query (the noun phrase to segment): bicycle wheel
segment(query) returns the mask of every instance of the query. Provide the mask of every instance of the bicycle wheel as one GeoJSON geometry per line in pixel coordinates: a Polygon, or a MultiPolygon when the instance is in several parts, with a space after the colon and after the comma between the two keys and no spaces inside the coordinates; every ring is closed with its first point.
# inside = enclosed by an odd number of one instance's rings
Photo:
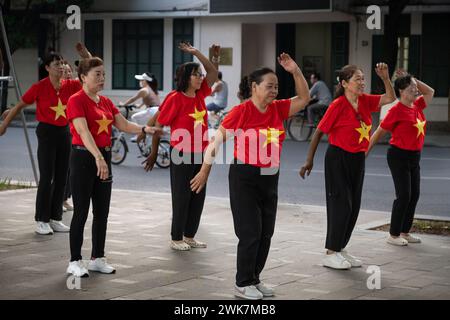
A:
{"type": "Polygon", "coordinates": [[[310,136],[312,132],[313,128],[313,127],[309,125],[307,120],[305,117],[299,116],[294,116],[288,120],[287,126],[287,130],[290,137],[295,141],[307,141],[310,136]]]}
{"type": "Polygon", "coordinates": [[[170,142],[167,140],[160,140],[160,142],[158,148],[158,155],[156,161],[156,165],[161,168],[168,168],[170,165],[170,142]]]}
{"type": "Polygon", "coordinates": [[[143,139],[137,144],[141,155],[144,157],[148,157],[149,153],[150,155],[152,139],[147,136],[143,139]]]}
{"type": "Polygon", "coordinates": [[[126,142],[122,139],[115,137],[112,138],[111,159],[111,163],[115,165],[119,165],[120,164],[125,160],[127,153],[127,149],[126,142]]]}

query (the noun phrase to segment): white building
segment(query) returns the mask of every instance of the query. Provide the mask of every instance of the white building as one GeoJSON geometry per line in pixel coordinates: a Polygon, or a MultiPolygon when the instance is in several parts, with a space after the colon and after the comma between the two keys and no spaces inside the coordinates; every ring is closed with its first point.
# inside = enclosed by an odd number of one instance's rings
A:
{"type": "MultiPolygon", "coordinates": [[[[277,70],[276,56],[283,51],[290,53],[307,74],[313,71],[319,72],[331,90],[335,82],[335,71],[347,63],[359,65],[365,73],[367,91],[372,90],[373,69],[377,59],[381,59],[379,45],[383,30],[369,30],[366,25],[366,1],[334,0],[279,0],[275,1],[255,0],[132,0],[126,1],[106,0],[96,0],[88,12],[82,12],[82,30],[65,30],[56,47],[69,62],[77,59],[74,48],[76,41],[84,41],[89,49],[104,59],[107,77],[104,94],[116,102],[124,100],[135,92],[137,85],[133,75],[147,71],[154,73],[158,79],[163,95],[173,89],[173,75],[177,65],[188,60],[189,56],[181,54],[175,45],[181,40],[189,40],[204,53],[208,53],[208,48],[214,43],[220,44],[231,55],[227,65],[220,65],[224,80],[229,84],[229,106],[239,103],[236,95],[241,77],[259,66],[267,66],[277,70]]],[[[436,98],[426,111],[427,119],[433,122],[449,123],[450,25],[450,4],[444,0],[416,0],[411,2],[403,11],[401,27],[399,63],[436,89],[436,98]]],[[[29,70],[36,69],[37,50],[18,50],[14,57],[23,91],[37,80],[37,72],[30,74],[29,70]]],[[[293,83],[285,72],[278,70],[280,85],[280,96],[289,96],[293,91],[293,83]]],[[[375,4],[382,1],[369,1],[375,4]]],[[[16,96],[10,93],[10,99],[16,96]]]]}

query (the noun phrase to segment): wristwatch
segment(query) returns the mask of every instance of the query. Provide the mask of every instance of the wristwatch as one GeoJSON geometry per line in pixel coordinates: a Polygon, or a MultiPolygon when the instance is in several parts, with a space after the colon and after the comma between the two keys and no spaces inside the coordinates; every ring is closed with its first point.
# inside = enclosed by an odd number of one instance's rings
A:
{"type": "Polygon", "coordinates": [[[143,126],[141,129],[143,134],[146,134],[145,129],[147,127],[143,126]]]}

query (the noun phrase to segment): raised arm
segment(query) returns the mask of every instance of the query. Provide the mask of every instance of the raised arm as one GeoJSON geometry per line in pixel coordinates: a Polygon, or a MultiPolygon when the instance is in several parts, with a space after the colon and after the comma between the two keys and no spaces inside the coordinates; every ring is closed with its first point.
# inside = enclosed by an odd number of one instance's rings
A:
{"type": "MultiPolygon", "coordinates": [[[[209,59],[205,56],[197,49],[187,42],[181,42],[178,48],[184,52],[189,53],[193,55],[198,59],[205,69],[206,73],[206,79],[209,86],[210,87],[212,86],[217,79],[218,74],[218,70],[217,69],[209,59]]],[[[220,48],[220,46],[214,45],[213,46],[213,52],[218,50],[217,48],[221,49],[220,48]]]]}
{"type": "Polygon", "coordinates": [[[79,55],[82,59],[85,59],[92,58],[92,55],[88,50],[83,43],[79,42],[77,42],[76,47],[76,49],[79,55]]]}
{"type": "Polygon", "coordinates": [[[278,57],[278,61],[283,68],[288,72],[291,73],[294,79],[296,91],[297,96],[291,98],[291,104],[289,114],[290,117],[306,107],[310,100],[309,90],[308,85],[303,75],[301,70],[296,63],[287,53],[283,53],[278,57]]]}
{"type": "Polygon", "coordinates": [[[379,108],[380,108],[384,105],[393,102],[396,98],[394,89],[390,80],[389,77],[388,65],[385,63],[380,62],[376,64],[375,73],[380,77],[384,84],[385,88],[385,94],[382,95],[379,104],[379,108]]]}

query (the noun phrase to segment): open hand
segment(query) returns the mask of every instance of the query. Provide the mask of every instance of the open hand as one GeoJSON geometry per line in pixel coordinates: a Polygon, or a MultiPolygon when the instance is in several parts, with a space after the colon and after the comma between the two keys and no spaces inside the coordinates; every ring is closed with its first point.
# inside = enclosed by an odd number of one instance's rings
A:
{"type": "Polygon", "coordinates": [[[85,45],[80,42],[79,41],[76,45],[76,49],[80,57],[84,58],[82,59],[87,59],[92,57],[92,55],[85,46],[85,45]]]}
{"type": "Polygon", "coordinates": [[[296,62],[291,58],[289,54],[283,53],[277,58],[280,65],[288,72],[292,74],[298,70],[298,66],[296,62]]]}
{"type": "Polygon", "coordinates": [[[178,48],[184,52],[189,53],[193,55],[194,55],[199,51],[194,47],[188,42],[180,42],[178,48]]]}
{"type": "Polygon", "coordinates": [[[309,161],[306,161],[304,165],[301,168],[299,172],[299,174],[304,180],[305,178],[305,173],[309,176],[311,171],[313,167],[313,162],[309,161]]]}
{"type": "Polygon", "coordinates": [[[199,194],[206,184],[208,178],[208,174],[205,173],[201,171],[190,181],[191,189],[192,191],[198,194],[198,192],[199,194]]]}
{"type": "Polygon", "coordinates": [[[388,66],[386,63],[380,62],[376,64],[376,66],[375,71],[378,76],[383,80],[389,79],[389,73],[388,66]]]}
{"type": "Polygon", "coordinates": [[[144,168],[147,172],[152,170],[156,162],[157,156],[158,156],[157,151],[155,152],[154,153],[152,149],[152,151],[148,157],[146,157],[148,158],[141,163],[144,164],[144,168]]]}

